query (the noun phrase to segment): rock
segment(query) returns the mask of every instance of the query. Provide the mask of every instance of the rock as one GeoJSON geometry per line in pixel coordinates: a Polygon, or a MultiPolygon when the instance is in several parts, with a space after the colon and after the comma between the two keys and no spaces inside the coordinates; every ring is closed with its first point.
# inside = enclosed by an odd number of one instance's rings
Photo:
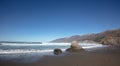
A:
{"type": "Polygon", "coordinates": [[[109,35],[105,37],[101,42],[102,44],[107,45],[115,45],[120,44],[120,37],[117,37],[113,35],[109,35]]]}
{"type": "Polygon", "coordinates": [[[54,49],[54,54],[57,55],[61,54],[62,52],[62,50],[60,49],[54,49]]]}
{"type": "Polygon", "coordinates": [[[98,43],[92,40],[85,40],[81,42],[84,43],[86,43],[94,44],[98,43]]]}
{"type": "Polygon", "coordinates": [[[65,50],[71,52],[84,50],[79,44],[77,41],[73,41],[71,44],[71,47],[65,50]]]}

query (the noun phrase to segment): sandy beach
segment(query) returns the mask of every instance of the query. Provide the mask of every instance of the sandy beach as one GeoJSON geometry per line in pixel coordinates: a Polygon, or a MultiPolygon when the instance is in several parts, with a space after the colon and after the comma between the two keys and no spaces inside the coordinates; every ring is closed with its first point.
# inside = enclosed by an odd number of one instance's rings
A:
{"type": "Polygon", "coordinates": [[[82,51],[78,52],[66,53],[66,55],[64,56],[45,56],[40,60],[36,62],[32,63],[14,63],[8,62],[4,63],[0,63],[0,66],[120,66],[120,46],[114,46],[110,47],[104,48],[93,50],[95,51],[82,51]]]}

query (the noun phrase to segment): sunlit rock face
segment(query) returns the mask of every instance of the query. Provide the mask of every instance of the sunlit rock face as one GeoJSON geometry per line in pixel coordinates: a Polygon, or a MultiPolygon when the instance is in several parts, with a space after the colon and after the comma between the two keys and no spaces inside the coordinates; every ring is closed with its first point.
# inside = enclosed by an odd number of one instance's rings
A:
{"type": "Polygon", "coordinates": [[[80,44],[76,41],[72,41],[70,48],[69,48],[65,51],[71,51],[69,52],[76,51],[85,50],[79,45],[80,44]]]}
{"type": "Polygon", "coordinates": [[[73,41],[71,44],[71,48],[76,49],[81,49],[81,47],[80,47],[78,42],[77,41],[73,41]]]}
{"type": "Polygon", "coordinates": [[[115,45],[120,44],[120,37],[112,35],[109,35],[105,37],[101,42],[102,44],[109,45],[115,45]]]}

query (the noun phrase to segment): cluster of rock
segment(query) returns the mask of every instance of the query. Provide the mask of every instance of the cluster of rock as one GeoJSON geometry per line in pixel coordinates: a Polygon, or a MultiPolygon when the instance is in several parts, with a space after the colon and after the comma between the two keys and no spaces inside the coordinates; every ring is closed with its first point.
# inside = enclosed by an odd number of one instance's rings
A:
{"type": "Polygon", "coordinates": [[[87,43],[92,44],[96,44],[98,43],[92,40],[85,40],[80,42],[81,43],[87,43]]]}
{"type": "MultiPolygon", "coordinates": [[[[66,49],[66,51],[70,52],[83,51],[84,50],[79,44],[77,41],[73,41],[71,44],[70,48],[66,49]]],[[[54,49],[54,54],[57,55],[62,54],[62,50],[60,49],[54,49]]]]}
{"type": "Polygon", "coordinates": [[[71,52],[84,50],[79,44],[77,41],[73,41],[71,44],[71,47],[65,50],[71,52]]]}
{"type": "Polygon", "coordinates": [[[102,39],[101,43],[105,45],[115,45],[120,44],[120,37],[119,36],[109,35],[107,36],[103,39],[102,39]]]}

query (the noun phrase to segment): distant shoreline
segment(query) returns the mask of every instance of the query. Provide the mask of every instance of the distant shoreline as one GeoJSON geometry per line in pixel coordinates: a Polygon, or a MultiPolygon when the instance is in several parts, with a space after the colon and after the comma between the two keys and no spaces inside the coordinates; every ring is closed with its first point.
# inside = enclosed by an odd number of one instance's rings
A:
{"type": "Polygon", "coordinates": [[[0,41],[0,43],[14,43],[25,44],[42,44],[42,42],[24,42],[20,41],[22,42],[12,41],[0,41]]]}

